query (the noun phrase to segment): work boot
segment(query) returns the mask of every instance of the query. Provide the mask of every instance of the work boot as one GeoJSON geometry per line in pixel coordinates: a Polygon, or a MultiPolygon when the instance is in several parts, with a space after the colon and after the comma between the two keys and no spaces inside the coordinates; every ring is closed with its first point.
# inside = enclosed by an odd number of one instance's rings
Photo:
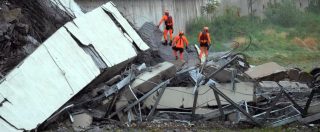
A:
{"type": "Polygon", "coordinates": [[[168,41],[166,39],[163,43],[164,46],[165,44],[165,47],[168,43],[168,41]]]}
{"type": "Polygon", "coordinates": [[[174,56],[176,57],[176,60],[178,60],[178,56],[174,56]]]}
{"type": "Polygon", "coordinates": [[[170,40],[169,45],[170,46],[172,46],[172,40],[170,40]]]}

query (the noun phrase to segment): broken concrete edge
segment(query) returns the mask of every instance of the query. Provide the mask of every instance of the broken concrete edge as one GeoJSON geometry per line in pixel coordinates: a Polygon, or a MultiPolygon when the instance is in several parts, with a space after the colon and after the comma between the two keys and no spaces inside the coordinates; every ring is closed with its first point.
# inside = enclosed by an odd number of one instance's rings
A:
{"type": "MultiPolygon", "coordinates": [[[[163,82],[162,82],[156,86],[151,90],[149,91],[140,98],[138,99],[134,102],[130,104],[121,104],[116,111],[109,115],[109,118],[111,118],[119,113],[124,112],[126,112],[131,109],[131,108],[147,98],[155,92],[160,88],[161,88],[165,85],[169,84],[171,79],[173,78],[171,78],[167,80],[163,82]]],[[[127,98],[123,96],[122,98],[127,98]]]]}
{"type": "Polygon", "coordinates": [[[145,51],[149,49],[149,47],[142,39],[139,35],[137,31],[133,27],[133,25],[130,25],[129,21],[125,18],[123,16],[120,11],[118,11],[115,4],[110,1],[110,2],[107,3],[101,6],[104,11],[109,12],[108,15],[116,21],[127,35],[133,40],[133,44],[138,48],[136,49],[140,49],[141,51],[145,51]]]}
{"type": "Polygon", "coordinates": [[[74,0],[61,1],[51,0],[51,2],[55,4],[57,6],[62,10],[66,12],[66,13],[74,18],[78,17],[84,14],[81,9],[78,5],[74,0]]]}
{"type": "Polygon", "coordinates": [[[302,118],[298,120],[299,122],[304,124],[308,124],[315,121],[320,120],[320,113],[316,113],[318,114],[311,115],[304,118],[302,118]]]}
{"type": "Polygon", "coordinates": [[[283,67],[274,62],[270,62],[268,63],[267,63],[251,68],[248,69],[245,73],[253,79],[258,79],[268,76],[282,72],[286,72],[286,69],[283,67]]]}
{"type": "MultiPolygon", "coordinates": [[[[44,127],[49,124],[56,119],[54,118],[56,117],[60,114],[61,114],[69,109],[73,107],[78,104],[68,104],[69,101],[72,100],[78,96],[76,95],[78,95],[84,92],[92,89],[97,87],[97,85],[107,81],[114,75],[118,75],[116,74],[123,70],[126,68],[118,69],[116,68],[119,66],[115,66],[108,69],[103,72],[98,76],[97,76],[95,80],[94,80],[85,87],[77,94],[72,98],[71,98],[62,106],[54,113],[49,117],[43,125],[44,127]]],[[[121,65],[128,65],[134,58],[131,59],[125,62],[122,63],[124,64],[118,64],[121,65]]]]}
{"type": "MultiPolygon", "coordinates": [[[[109,72],[104,73],[97,77],[96,79],[83,89],[84,90],[89,90],[96,87],[96,84],[99,84],[108,80],[106,78],[112,77],[110,75],[118,73],[125,69],[112,70],[108,69],[108,71],[112,71],[112,74],[109,72]],[[106,75],[108,76],[105,76],[106,75]]],[[[59,111],[55,113],[47,120],[46,124],[50,124],[52,120],[53,121],[54,121],[54,117],[66,110],[71,108],[75,106],[77,104],[66,104],[66,106],[61,107],[59,111]]],[[[155,67],[151,72],[155,72],[160,68],[166,65],[169,65],[170,67],[169,69],[172,69],[173,66],[174,65],[168,62],[164,62],[159,64],[155,66],[153,67],[155,67]]],[[[158,76],[158,74],[164,74],[161,72],[156,74],[154,74],[158,76]]],[[[151,73],[149,72],[151,71],[145,71],[144,73],[151,73]]],[[[142,75],[143,77],[143,72],[140,76],[142,75]]],[[[136,79],[140,81],[142,80],[138,79],[136,79]]],[[[72,97],[69,101],[73,99],[72,97]]],[[[169,72],[172,73],[176,73],[174,72],[169,72]]],[[[122,65],[124,64],[120,64],[118,65],[122,65]]],[[[161,79],[165,79],[167,78],[163,78],[161,79]]],[[[84,91],[80,91],[80,93],[82,92],[84,91]]],[[[137,78],[135,77],[136,78],[131,78],[133,79],[137,78]]],[[[122,62],[125,63],[127,62],[122,62]]],[[[147,83],[149,82],[144,82],[147,83]]],[[[115,67],[117,67],[116,65],[115,67]]],[[[113,68],[112,66],[111,68],[113,68]]],[[[172,70],[168,70],[170,71],[172,70]]],[[[152,79],[151,77],[150,79],[152,79]]],[[[126,100],[128,100],[127,98],[126,100]]]]}
{"type": "MultiPolygon", "coordinates": [[[[135,91],[137,90],[143,93],[146,93],[151,90],[155,86],[163,80],[166,80],[175,76],[176,74],[176,69],[172,63],[168,62],[165,61],[156,65],[151,68],[151,71],[147,71],[142,73],[136,77],[136,78],[131,84],[132,90],[136,93],[134,94],[138,93],[135,91]]],[[[134,99],[134,98],[131,92],[127,89],[124,94],[123,96],[125,96],[130,100],[134,99]]]]}
{"type": "MultiPolygon", "coordinates": [[[[192,108],[193,106],[192,101],[193,103],[193,87],[167,87],[166,90],[162,96],[160,100],[159,105],[157,108],[158,109],[175,108],[179,109],[180,108],[192,108]]],[[[237,83],[236,86],[237,86],[236,91],[232,91],[231,87],[229,86],[232,84],[221,84],[217,86],[218,88],[230,96],[235,102],[239,102],[243,100],[247,100],[249,102],[254,101],[254,90],[253,83],[247,82],[246,83],[240,82],[242,83],[237,83]]],[[[217,106],[215,98],[214,100],[213,92],[209,87],[204,85],[199,87],[199,96],[198,103],[197,107],[213,106],[217,106]]],[[[154,103],[153,99],[155,99],[157,95],[153,95],[148,98],[144,105],[146,105],[149,109],[154,103]]],[[[223,105],[228,104],[224,99],[222,103],[223,105]]]]}
{"type": "Polygon", "coordinates": [[[78,114],[73,115],[72,113],[71,117],[73,121],[72,124],[73,129],[76,131],[83,131],[88,129],[92,123],[93,122],[93,118],[90,114],[86,113],[80,113],[78,114]]]}

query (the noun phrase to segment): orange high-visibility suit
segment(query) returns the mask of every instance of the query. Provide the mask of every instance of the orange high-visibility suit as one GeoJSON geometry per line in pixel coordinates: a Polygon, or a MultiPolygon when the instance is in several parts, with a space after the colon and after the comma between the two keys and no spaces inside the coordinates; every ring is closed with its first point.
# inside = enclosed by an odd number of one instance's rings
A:
{"type": "Polygon", "coordinates": [[[185,42],[186,46],[186,49],[188,49],[188,45],[189,43],[187,39],[184,35],[180,33],[179,35],[174,38],[172,47],[175,58],[176,56],[176,61],[178,58],[177,51],[181,52],[180,53],[180,60],[183,60],[184,44],[185,42]]]}
{"type": "Polygon", "coordinates": [[[168,15],[170,14],[165,14],[161,19],[158,25],[158,27],[163,23],[161,22],[165,22],[165,26],[164,31],[163,33],[165,42],[167,43],[168,39],[167,38],[168,31],[170,35],[170,41],[172,41],[173,37],[173,26],[174,22],[172,16],[168,15]]]}
{"type": "Polygon", "coordinates": [[[198,41],[200,44],[200,51],[199,58],[201,59],[203,54],[204,52],[207,58],[208,56],[208,50],[210,46],[211,42],[211,40],[210,35],[208,31],[202,31],[204,32],[200,32],[198,37],[198,41]]]}

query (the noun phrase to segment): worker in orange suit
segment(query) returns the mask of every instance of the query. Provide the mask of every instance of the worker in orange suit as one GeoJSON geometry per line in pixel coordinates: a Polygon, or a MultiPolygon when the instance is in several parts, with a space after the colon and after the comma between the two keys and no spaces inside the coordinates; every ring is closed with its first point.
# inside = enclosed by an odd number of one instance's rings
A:
{"type": "Polygon", "coordinates": [[[185,45],[186,43],[186,49],[188,49],[188,44],[189,44],[187,39],[184,35],[184,33],[185,32],[181,31],[180,30],[179,35],[176,36],[173,41],[172,47],[174,55],[177,61],[178,59],[177,51],[178,52],[179,50],[180,54],[180,60],[183,61],[184,43],[185,45]]]}
{"type": "Polygon", "coordinates": [[[211,42],[210,34],[209,33],[209,29],[208,27],[204,27],[202,32],[200,32],[198,37],[198,41],[200,45],[200,51],[199,58],[201,59],[203,54],[204,52],[207,58],[208,56],[208,52],[211,42]]]}
{"type": "Polygon", "coordinates": [[[170,40],[169,45],[173,44],[172,43],[173,35],[172,36],[173,32],[173,26],[174,22],[172,16],[169,15],[169,11],[167,10],[166,10],[163,17],[161,19],[158,25],[157,24],[158,29],[160,25],[164,22],[165,24],[165,28],[163,33],[164,37],[164,41],[165,40],[163,44],[166,45],[168,44],[168,41],[167,36],[169,31],[170,36],[170,40]]]}

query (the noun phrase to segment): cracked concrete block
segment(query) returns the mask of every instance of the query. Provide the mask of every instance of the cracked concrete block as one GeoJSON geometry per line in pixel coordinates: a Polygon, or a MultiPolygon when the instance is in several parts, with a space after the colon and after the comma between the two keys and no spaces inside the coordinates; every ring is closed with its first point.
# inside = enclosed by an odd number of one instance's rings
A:
{"type": "Polygon", "coordinates": [[[306,83],[311,83],[313,79],[313,77],[310,73],[304,72],[300,72],[299,75],[299,82],[306,83]]]}
{"type": "Polygon", "coordinates": [[[308,114],[315,114],[320,113],[320,103],[317,101],[313,102],[315,103],[311,103],[309,108],[308,109],[308,114]]]}
{"type": "Polygon", "coordinates": [[[91,111],[90,109],[90,113],[94,119],[95,118],[101,119],[105,116],[106,112],[105,110],[99,109],[92,109],[91,111]]]}
{"type": "MultiPolygon", "coordinates": [[[[225,70],[222,70],[213,77],[210,79],[216,80],[216,81],[224,83],[229,82],[231,81],[232,75],[231,71],[227,69],[223,69],[225,70]]],[[[219,68],[214,66],[208,66],[210,67],[206,67],[204,70],[204,75],[207,76],[212,73],[216,71],[219,68]]]]}
{"type": "MultiPolygon", "coordinates": [[[[187,108],[192,108],[193,106],[194,95],[193,94],[193,87],[167,87],[164,93],[161,98],[158,106],[157,107],[158,109],[187,108]]],[[[240,83],[236,83],[236,87],[234,92],[232,89],[232,87],[231,83],[217,85],[217,88],[220,90],[231,99],[235,102],[239,102],[244,100],[248,102],[254,101],[255,100],[255,96],[253,95],[254,91],[254,87],[253,83],[249,82],[242,82],[240,83]]],[[[211,106],[217,106],[217,102],[216,102],[214,94],[210,87],[205,85],[199,87],[199,93],[197,105],[202,107],[211,106]]],[[[149,108],[154,104],[155,100],[158,97],[154,97],[157,95],[153,95],[146,99],[144,103],[145,106],[149,108]]],[[[222,105],[223,104],[229,104],[226,100],[221,97],[220,97],[222,105]]]]}
{"type": "Polygon", "coordinates": [[[297,69],[289,69],[288,72],[288,76],[291,81],[298,81],[299,79],[299,72],[301,72],[297,69]]]}
{"type": "Polygon", "coordinates": [[[72,126],[75,131],[83,131],[90,127],[91,123],[92,125],[92,120],[93,120],[92,116],[87,113],[82,113],[80,114],[74,115],[72,116],[74,121],[73,120],[72,126]]]}
{"type": "Polygon", "coordinates": [[[247,119],[245,115],[240,112],[236,111],[232,113],[227,116],[229,121],[230,121],[234,123],[239,123],[241,121],[246,121],[247,119]]]}
{"type": "MultiPolygon", "coordinates": [[[[151,68],[151,71],[146,71],[136,77],[136,79],[132,82],[131,86],[134,92],[136,93],[143,92],[141,93],[146,93],[154,88],[159,83],[172,77],[176,74],[176,69],[174,65],[172,63],[168,62],[162,62],[164,63],[159,63],[159,64],[151,68]],[[140,92],[137,92],[138,91],[140,92]]],[[[130,100],[134,99],[134,97],[129,89],[126,89],[125,96],[130,100]]]]}
{"type": "Polygon", "coordinates": [[[173,66],[175,66],[177,71],[180,71],[181,70],[183,66],[186,62],[178,60],[170,62],[175,65],[173,66]]]}
{"type": "Polygon", "coordinates": [[[207,114],[211,113],[215,111],[215,109],[203,108],[197,108],[195,112],[195,114],[200,115],[207,114]]]}
{"type": "Polygon", "coordinates": [[[256,91],[257,94],[261,94],[261,97],[263,97],[267,99],[271,98],[270,97],[270,93],[271,94],[279,93],[281,90],[280,86],[276,83],[278,82],[272,81],[262,81],[258,83],[256,91]]]}
{"type": "Polygon", "coordinates": [[[311,89],[305,84],[304,84],[297,82],[283,81],[279,81],[279,83],[287,92],[291,92],[291,93],[295,92],[296,93],[300,93],[307,92],[307,93],[311,92],[311,89]]]}
{"type": "Polygon", "coordinates": [[[286,69],[283,67],[274,62],[270,62],[254,67],[250,68],[245,72],[250,78],[258,80],[273,81],[278,81],[283,80],[286,76],[286,69]]]}

